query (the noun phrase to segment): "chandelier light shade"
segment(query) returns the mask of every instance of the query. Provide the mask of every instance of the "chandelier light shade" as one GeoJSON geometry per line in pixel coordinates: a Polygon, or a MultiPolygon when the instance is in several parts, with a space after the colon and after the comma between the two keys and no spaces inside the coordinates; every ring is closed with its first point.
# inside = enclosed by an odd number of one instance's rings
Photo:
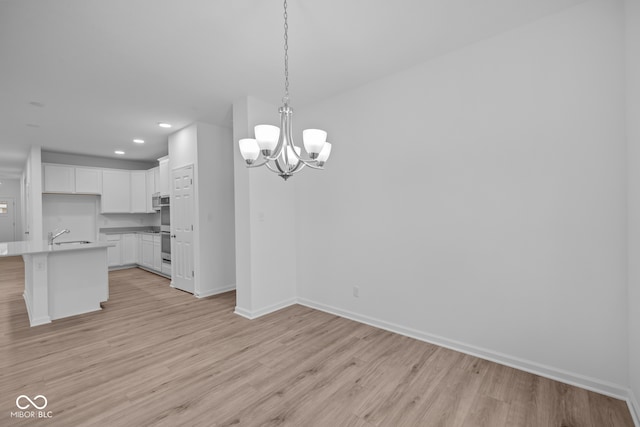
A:
{"type": "Polygon", "coordinates": [[[284,38],[285,92],[282,105],[279,110],[280,118],[280,127],[264,124],[255,126],[254,131],[255,138],[245,138],[239,140],[239,149],[247,167],[256,167],[265,166],[270,170],[286,180],[291,176],[307,166],[314,169],[322,169],[331,152],[331,144],[326,141],[328,132],[318,129],[307,129],[303,131],[303,144],[309,158],[303,158],[300,146],[295,145],[292,135],[292,120],[293,110],[289,104],[288,39],[288,24],[287,1],[284,0],[284,38]]]}

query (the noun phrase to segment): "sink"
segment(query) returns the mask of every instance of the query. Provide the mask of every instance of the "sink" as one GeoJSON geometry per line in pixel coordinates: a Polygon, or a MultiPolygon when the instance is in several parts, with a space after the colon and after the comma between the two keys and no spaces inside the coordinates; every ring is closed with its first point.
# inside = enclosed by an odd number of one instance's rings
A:
{"type": "Polygon", "coordinates": [[[66,242],[55,242],[55,245],[80,245],[92,243],[93,242],[87,241],[68,241],[66,242]]]}

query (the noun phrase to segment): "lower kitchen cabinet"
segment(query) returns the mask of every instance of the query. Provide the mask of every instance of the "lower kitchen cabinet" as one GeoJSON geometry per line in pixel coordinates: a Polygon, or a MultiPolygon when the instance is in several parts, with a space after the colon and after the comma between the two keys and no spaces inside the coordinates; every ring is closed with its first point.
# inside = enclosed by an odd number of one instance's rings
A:
{"type": "Polygon", "coordinates": [[[140,262],[140,266],[141,265],[148,268],[154,268],[154,242],[153,238],[156,236],[151,235],[143,234],[141,235],[142,243],[141,245],[142,251],[140,262]]]}
{"type": "Polygon", "coordinates": [[[154,263],[153,268],[158,271],[162,271],[161,245],[161,236],[157,235],[159,236],[153,236],[154,238],[154,246],[153,259],[154,263]]]}
{"type": "Polygon", "coordinates": [[[122,264],[125,265],[134,264],[138,264],[138,246],[137,242],[139,238],[139,234],[132,233],[128,234],[122,234],[122,264]]]}
{"type": "Polygon", "coordinates": [[[122,247],[121,243],[122,243],[120,234],[115,234],[113,235],[104,235],[104,240],[115,245],[116,246],[108,247],[107,251],[108,255],[108,266],[113,267],[122,265],[122,247]]]}
{"type": "Polygon", "coordinates": [[[108,248],[108,266],[113,268],[136,265],[167,276],[171,275],[170,269],[163,268],[161,256],[161,237],[159,234],[139,233],[126,233],[124,234],[100,234],[100,240],[109,242],[116,245],[108,248]]]}

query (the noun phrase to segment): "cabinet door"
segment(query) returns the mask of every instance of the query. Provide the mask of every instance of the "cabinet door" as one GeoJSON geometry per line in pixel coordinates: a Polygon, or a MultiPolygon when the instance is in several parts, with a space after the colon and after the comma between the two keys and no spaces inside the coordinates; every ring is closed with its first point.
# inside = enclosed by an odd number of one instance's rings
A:
{"type": "Polygon", "coordinates": [[[158,271],[161,271],[162,267],[161,248],[160,236],[154,236],[154,243],[153,264],[153,268],[158,271]]]}
{"type": "Polygon", "coordinates": [[[155,176],[154,169],[146,170],[146,197],[145,195],[146,201],[146,213],[155,213],[153,206],[153,195],[155,192],[156,183],[155,185],[155,176]]]}
{"type": "Polygon", "coordinates": [[[145,171],[130,171],[131,179],[131,204],[130,202],[131,209],[131,213],[147,213],[146,194],[146,175],[145,171]]]}
{"type": "Polygon", "coordinates": [[[43,167],[43,178],[44,184],[43,186],[44,192],[64,193],[75,193],[75,188],[74,167],[61,165],[45,164],[43,167]]]}
{"type": "Polygon", "coordinates": [[[152,236],[142,235],[142,250],[141,265],[142,265],[148,268],[154,268],[154,244],[152,236]]]}
{"type": "Polygon", "coordinates": [[[101,202],[101,213],[130,213],[130,200],[131,196],[130,171],[103,170],[103,188],[101,202]]]}
{"type": "Polygon", "coordinates": [[[156,167],[151,170],[153,170],[154,178],[154,187],[153,194],[158,193],[160,193],[160,178],[159,167],[156,167]]]}
{"type": "Polygon", "coordinates": [[[102,169],[80,168],[75,168],[75,193],[98,194],[102,193],[102,169]]]}
{"type": "Polygon", "coordinates": [[[110,267],[119,266],[123,264],[122,257],[122,244],[121,235],[107,235],[107,242],[111,243],[116,245],[112,247],[108,247],[108,266],[110,267]]]}
{"type": "Polygon", "coordinates": [[[132,234],[123,234],[123,265],[137,264],[137,234],[130,233],[132,234]]]}
{"type": "Polygon", "coordinates": [[[160,179],[159,192],[163,195],[170,195],[170,178],[169,163],[169,159],[164,159],[159,161],[159,181],[160,179]]]}

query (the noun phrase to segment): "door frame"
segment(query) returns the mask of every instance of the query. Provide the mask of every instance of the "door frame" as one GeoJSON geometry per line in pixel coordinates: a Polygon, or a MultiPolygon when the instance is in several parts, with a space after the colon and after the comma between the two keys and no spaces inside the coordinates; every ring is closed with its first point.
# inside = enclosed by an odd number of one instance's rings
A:
{"type": "Polygon", "coordinates": [[[16,221],[17,217],[16,200],[15,196],[4,196],[0,195],[0,201],[4,201],[5,200],[9,201],[12,207],[13,221],[12,228],[12,232],[13,238],[9,241],[16,241],[16,221]]]}
{"type": "MultiPolygon", "coordinates": [[[[193,162],[179,167],[169,169],[170,183],[169,193],[171,202],[174,200],[174,185],[173,177],[175,172],[191,168],[192,186],[192,195],[191,199],[192,207],[191,211],[193,216],[192,220],[194,228],[198,217],[197,208],[197,196],[196,187],[197,183],[196,174],[196,166],[193,162]]],[[[193,281],[194,288],[193,295],[197,297],[198,283],[198,262],[196,259],[197,254],[196,245],[198,237],[195,228],[192,235],[192,245],[193,251],[192,256],[193,268],[194,272],[193,281]]],[[[170,286],[174,288],[174,279],[175,275],[174,270],[174,263],[175,239],[171,238],[172,267],[172,278],[170,286]]],[[[175,223],[174,214],[175,216],[175,210],[172,206],[170,209],[170,233],[172,236],[176,233],[173,227],[175,223]]]]}

